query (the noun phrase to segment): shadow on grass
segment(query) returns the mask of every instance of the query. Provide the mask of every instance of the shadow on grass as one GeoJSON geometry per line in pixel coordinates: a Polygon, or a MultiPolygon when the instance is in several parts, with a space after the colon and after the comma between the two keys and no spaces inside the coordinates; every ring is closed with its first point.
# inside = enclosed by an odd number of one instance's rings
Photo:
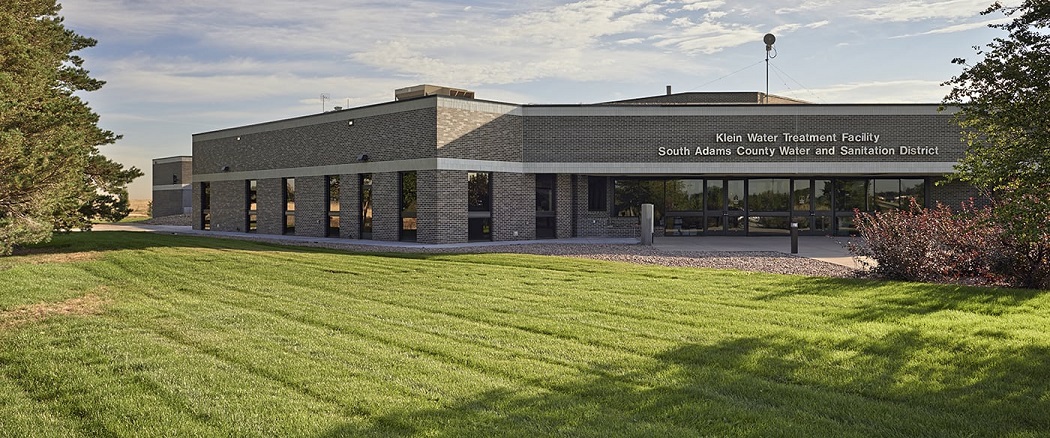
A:
{"type": "Polygon", "coordinates": [[[631,368],[593,368],[570,385],[545,385],[541,382],[527,394],[498,388],[439,408],[404,411],[371,418],[367,426],[345,424],[330,431],[327,436],[394,436],[417,435],[462,436],[697,436],[1038,436],[1050,432],[1050,379],[1050,349],[1030,346],[976,355],[954,349],[944,341],[925,337],[913,331],[900,331],[871,344],[820,346],[787,335],[771,338],[739,338],[712,345],[687,345],[665,352],[646,364],[631,368]],[[938,360],[925,359],[931,350],[946,356],[938,360]]]}
{"type": "Polygon", "coordinates": [[[205,237],[163,234],[159,233],[119,231],[90,231],[55,234],[50,242],[24,246],[14,249],[13,257],[47,254],[64,254],[84,252],[102,252],[128,250],[144,250],[154,248],[194,248],[310,252],[317,252],[320,248],[284,246],[263,242],[205,237]]]}
{"type": "Polygon", "coordinates": [[[786,287],[780,291],[756,297],[757,300],[770,301],[804,295],[834,296],[847,293],[853,295],[860,285],[867,291],[867,299],[855,299],[855,306],[842,312],[841,319],[848,322],[892,321],[911,316],[917,316],[952,310],[992,316],[996,316],[1025,303],[1044,296],[1050,291],[1005,288],[947,285],[893,281],[876,279],[843,279],[808,277],[799,280],[795,287],[786,287]]]}

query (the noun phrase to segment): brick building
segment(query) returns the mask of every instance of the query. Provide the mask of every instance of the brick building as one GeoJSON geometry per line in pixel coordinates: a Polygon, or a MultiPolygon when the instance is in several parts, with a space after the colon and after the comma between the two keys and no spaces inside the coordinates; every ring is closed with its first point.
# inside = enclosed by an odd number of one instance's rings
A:
{"type": "Polygon", "coordinates": [[[197,134],[193,136],[192,206],[196,229],[443,243],[483,240],[507,241],[543,238],[639,236],[639,205],[655,204],[658,233],[670,236],[787,234],[790,222],[797,222],[803,234],[842,234],[852,231],[853,210],[874,211],[941,202],[956,204],[972,194],[965,185],[934,185],[963,156],[964,148],[951,108],[940,112],[937,104],[812,104],[760,93],[682,93],[588,105],[521,105],[473,99],[473,91],[421,85],[399,90],[391,102],[197,134]]]}
{"type": "Polygon", "coordinates": [[[187,214],[191,213],[192,207],[192,157],[186,156],[177,156],[173,157],[153,159],[152,210],[152,217],[158,217],[187,214]]]}

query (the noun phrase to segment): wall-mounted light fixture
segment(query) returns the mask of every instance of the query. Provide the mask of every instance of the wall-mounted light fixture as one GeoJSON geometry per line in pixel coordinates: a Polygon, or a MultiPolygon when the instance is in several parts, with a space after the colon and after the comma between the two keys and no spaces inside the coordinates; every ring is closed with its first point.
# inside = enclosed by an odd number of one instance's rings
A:
{"type": "Polygon", "coordinates": [[[357,161],[361,162],[365,162],[369,160],[369,156],[366,154],[361,154],[357,157],[357,161]]]}
{"type": "Polygon", "coordinates": [[[230,166],[226,165],[228,166],[223,166],[220,168],[221,172],[228,172],[230,170],[230,166]]]}
{"type": "Polygon", "coordinates": [[[354,125],[354,121],[355,120],[351,119],[349,120],[348,121],[348,126],[352,126],[354,125]]]}

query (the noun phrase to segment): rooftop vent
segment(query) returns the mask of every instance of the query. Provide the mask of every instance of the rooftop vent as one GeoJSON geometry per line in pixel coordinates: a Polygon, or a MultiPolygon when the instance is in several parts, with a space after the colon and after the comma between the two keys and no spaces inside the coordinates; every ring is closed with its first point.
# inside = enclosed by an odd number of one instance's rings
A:
{"type": "Polygon", "coordinates": [[[397,89],[395,91],[395,100],[404,100],[433,95],[449,96],[454,97],[461,97],[473,99],[476,95],[473,91],[462,89],[432,85],[425,84],[415,86],[397,89]]]}

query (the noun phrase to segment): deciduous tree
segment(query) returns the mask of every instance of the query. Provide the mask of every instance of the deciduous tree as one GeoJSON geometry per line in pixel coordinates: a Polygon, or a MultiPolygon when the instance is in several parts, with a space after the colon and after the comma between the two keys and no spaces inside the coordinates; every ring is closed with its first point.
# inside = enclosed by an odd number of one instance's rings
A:
{"type": "Polygon", "coordinates": [[[953,87],[943,103],[961,106],[957,116],[969,149],[957,168],[954,178],[967,182],[986,192],[993,201],[995,220],[1005,228],[1005,232],[1035,264],[1050,264],[1050,3],[1045,0],[1024,0],[1020,5],[1008,7],[997,2],[984,11],[984,15],[1004,14],[1010,21],[989,26],[1007,32],[984,47],[974,46],[980,61],[972,64],[959,57],[952,62],[964,66],[964,71],[944,84],[953,87]]]}

